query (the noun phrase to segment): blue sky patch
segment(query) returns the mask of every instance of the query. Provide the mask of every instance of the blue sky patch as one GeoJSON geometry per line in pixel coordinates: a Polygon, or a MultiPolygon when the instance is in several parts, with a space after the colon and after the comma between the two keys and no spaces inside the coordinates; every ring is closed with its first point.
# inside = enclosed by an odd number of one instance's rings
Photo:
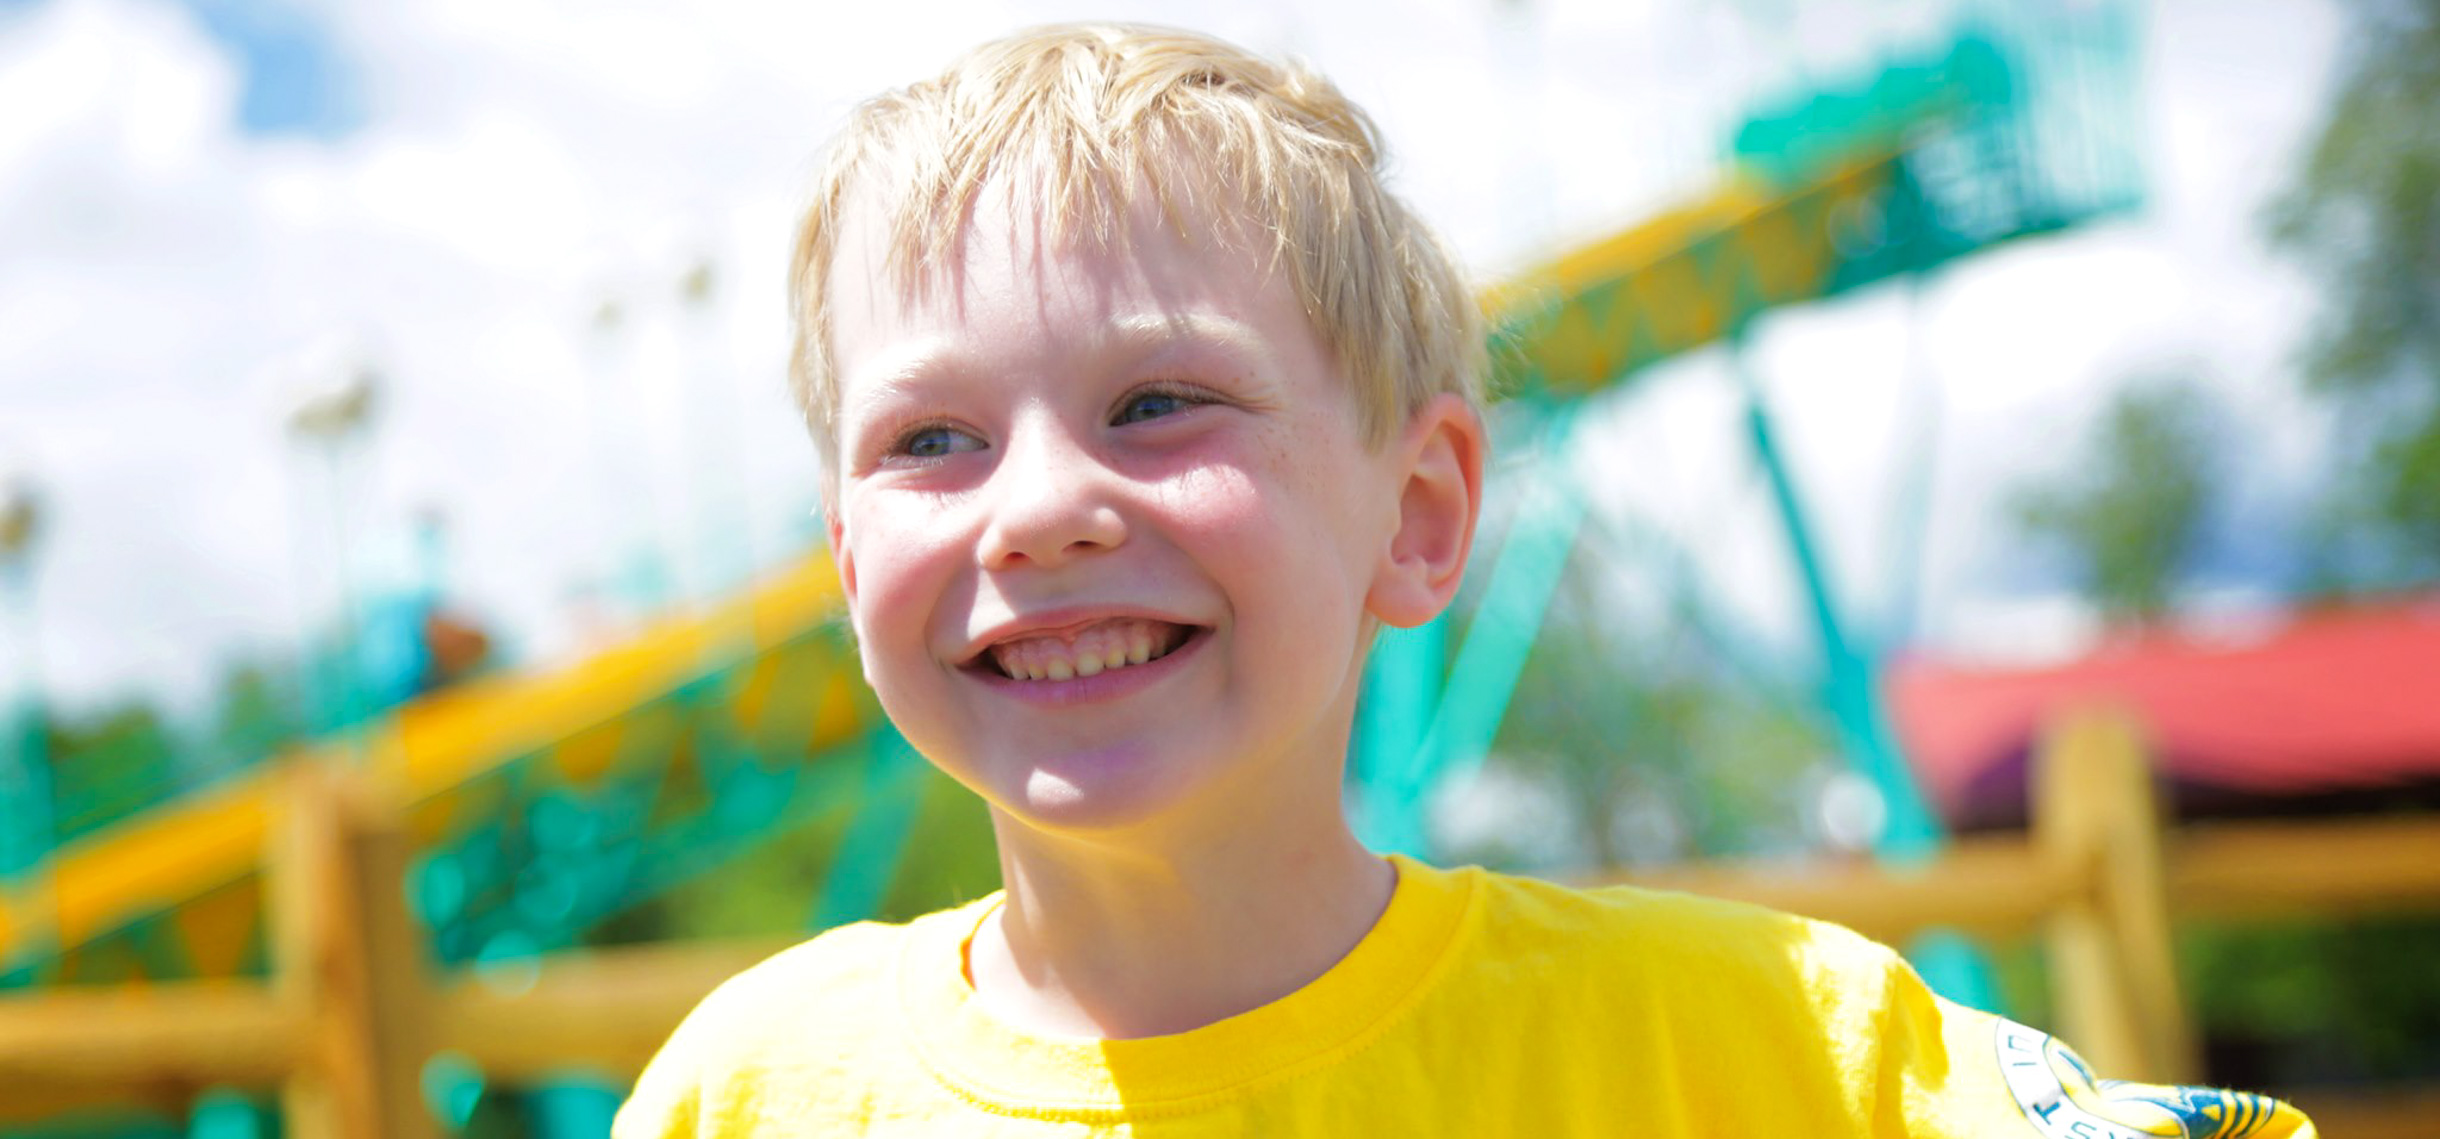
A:
{"type": "Polygon", "coordinates": [[[283,0],[173,0],[191,14],[212,39],[230,53],[242,70],[243,86],[237,110],[238,124],[246,133],[256,135],[294,135],[332,141],[363,125],[365,113],[359,76],[326,25],[316,15],[283,0]]]}
{"type": "MultiPolygon", "coordinates": [[[[254,136],[301,136],[327,141],[343,137],[363,125],[366,117],[359,72],[320,17],[288,0],[166,0],[183,11],[238,65],[242,84],[236,115],[239,129],[254,136]]],[[[0,16],[31,10],[44,0],[0,0],[0,16]]]]}
{"type": "MultiPolygon", "coordinates": [[[[252,136],[300,136],[327,141],[345,136],[365,124],[366,115],[360,75],[322,18],[289,0],[165,0],[171,7],[184,11],[238,67],[242,85],[235,115],[239,129],[252,136]]],[[[36,9],[45,0],[0,0],[0,18],[36,9]]]]}

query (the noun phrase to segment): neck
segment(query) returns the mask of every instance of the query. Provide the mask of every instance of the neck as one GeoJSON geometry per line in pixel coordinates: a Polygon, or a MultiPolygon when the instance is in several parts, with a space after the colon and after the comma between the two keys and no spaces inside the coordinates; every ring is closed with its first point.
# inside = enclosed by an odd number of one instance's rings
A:
{"type": "Polygon", "coordinates": [[[1397,878],[1390,864],[1360,846],[1334,808],[1320,824],[1283,835],[1277,827],[1215,836],[1207,841],[1116,847],[1045,835],[1004,817],[997,820],[1007,901],[976,934],[968,963],[977,999],[1002,1022],[1042,1035],[1110,1039],[1174,1034],[1198,1028],[1283,998],[1322,975],[1354,948],[1386,909],[1397,878]]]}

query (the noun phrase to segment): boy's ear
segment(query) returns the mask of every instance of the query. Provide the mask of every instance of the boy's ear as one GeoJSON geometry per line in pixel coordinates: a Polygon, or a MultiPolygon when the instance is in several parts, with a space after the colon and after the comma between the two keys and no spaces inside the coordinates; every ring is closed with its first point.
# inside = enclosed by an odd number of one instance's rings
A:
{"type": "Polygon", "coordinates": [[[1403,475],[1398,492],[1398,522],[1367,597],[1367,611],[1388,625],[1405,628],[1421,625],[1439,614],[1452,600],[1464,575],[1481,506],[1485,434],[1480,418],[1463,398],[1443,393],[1418,410],[1394,446],[1403,475]]]}
{"type": "Polygon", "coordinates": [[[852,554],[844,540],[842,523],[833,496],[825,494],[822,507],[827,543],[833,558],[845,602],[852,612],[856,597],[856,579],[852,554]]]}

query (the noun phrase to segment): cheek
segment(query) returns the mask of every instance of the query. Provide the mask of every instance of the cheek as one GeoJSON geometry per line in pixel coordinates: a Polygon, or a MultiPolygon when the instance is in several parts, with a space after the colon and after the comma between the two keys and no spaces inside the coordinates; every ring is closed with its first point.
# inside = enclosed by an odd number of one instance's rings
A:
{"type": "Polygon", "coordinates": [[[1240,538],[1266,513],[1265,497],[1252,477],[1240,466],[1223,462],[1202,463],[1179,470],[1161,483],[1161,506],[1173,529],[1183,534],[1221,540],[1240,538]]]}
{"type": "Polygon", "coordinates": [[[1363,524],[1349,509],[1341,487],[1319,483],[1291,464],[1260,470],[1229,462],[1212,462],[1180,470],[1163,482],[1163,508],[1172,532],[1197,549],[1201,558],[1240,581],[1288,586],[1305,595],[1308,605],[1331,594],[1325,583],[1336,580],[1352,584],[1369,573],[1356,549],[1368,541],[1363,524]]]}
{"type": "Polygon", "coordinates": [[[911,643],[921,644],[926,636],[928,616],[942,606],[957,564],[954,551],[941,538],[946,528],[916,524],[916,512],[851,507],[848,531],[858,587],[851,616],[859,639],[868,645],[893,652],[911,643]]]}

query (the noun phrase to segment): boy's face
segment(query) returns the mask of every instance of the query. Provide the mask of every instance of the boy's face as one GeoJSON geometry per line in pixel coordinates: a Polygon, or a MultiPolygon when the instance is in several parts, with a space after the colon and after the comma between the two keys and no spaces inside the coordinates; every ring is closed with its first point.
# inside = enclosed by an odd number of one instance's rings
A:
{"type": "Polygon", "coordinates": [[[832,346],[839,379],[839,473],[830,526],[868,677],[896,725],[928,757],[1006,814],[1041,828],[1095,830],[1200,818],[1259,828],[1259,814],[1335,808],[1367,621],[1400,521],[1406,450],[1365,445],[1349,387],[1288,283],[1241,249],[1179,236],[1149,216],[1103,253],[1044,244],[1032,209],[996,187],[978,202],[955,275],[917,296],[891,285],[879,211],[852,207],[834,268],[832,346]]]}

